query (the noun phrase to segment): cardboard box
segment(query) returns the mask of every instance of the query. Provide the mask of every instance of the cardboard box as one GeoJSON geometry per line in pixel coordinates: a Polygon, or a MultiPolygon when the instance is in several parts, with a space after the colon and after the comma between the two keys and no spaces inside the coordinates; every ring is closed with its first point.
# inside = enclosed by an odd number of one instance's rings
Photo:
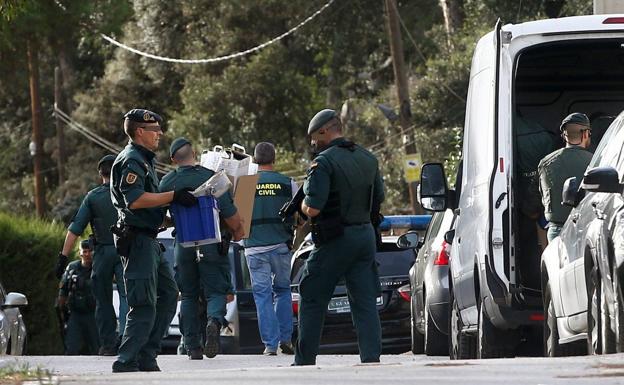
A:
{"type": "Polygon", "coordinates": [[[240,216],[243,220],[243,225],[245,234],[243,238],[247,238],[249,237],[254,204],[257,183],[260,176],[256,174],[254,175],[245,175],[239,177],[234,192],[234,203],[238,210],[240,216]]]}

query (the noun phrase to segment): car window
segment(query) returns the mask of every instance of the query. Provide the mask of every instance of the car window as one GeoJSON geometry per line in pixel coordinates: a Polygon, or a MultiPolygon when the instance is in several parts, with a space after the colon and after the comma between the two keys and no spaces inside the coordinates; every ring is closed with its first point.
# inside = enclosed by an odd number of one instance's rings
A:
{"type": "Polygon", "coordinates": [[[622,135],[624,135],[624,130],[622,130],[622,126],[624,123],[624,115],[621,114],[616,118],[600,141],[588,168],[598,167],[597,166],[611,164],[613,167],[617,161],[618,153],[615,151],[620,151],[622,146],[622,135]]]}
{"type": "Polygon", "coordinates": [[[383,245],[377,249],[376,260],[378,264],[378,269],[380,277],[389,276],[405,276],[409,274],[409,270],[413,263],[415,258],[414,249],[399,249],[395,243],[383,243],[383,245]]]}
{"type": "MultiPolygon", "coordinates": [[[[245,255],[241,248],[241,252],[239,252],[239,258],[241,269],[242,280],[241,284],[241,288],[246,289],[251,289],[251,281],[250,274],[247,263],[245,255]]],[[[231,247],[230,252],[232,252],[232,248],[231,247]]]]}
{"type": "Polygon", "coordinates": [[[6,293],[2,285],[0,283],[0,304],[4,304],[6,295],[6,293]]]}
{"type": "Polygon", "coordinates": [[[172,238],[159,238],[158,241],[165,247],[164,256],[166,260],[167,260],[172,274],[174,274],[173,268],[175,263],[174,254],[174,239],[172,238]]]}
{"type": "Polygon", "coordinates": [[[428,244],[431,240],[435,238],[439,230],[441,224],[443,220],[445,212],[435,212],[433,216],[429,226],[428,225],[427,232],[425,238],[425,243],[428,244]]]}

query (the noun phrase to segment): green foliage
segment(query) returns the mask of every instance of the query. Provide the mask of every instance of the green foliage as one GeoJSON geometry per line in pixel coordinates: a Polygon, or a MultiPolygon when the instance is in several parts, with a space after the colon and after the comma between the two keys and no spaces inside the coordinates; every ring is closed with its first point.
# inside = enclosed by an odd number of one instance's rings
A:
{"type": "Polygon", "coordinates": [[[63,350],[59,329],[54,307],[55,300],[58,293],[58,282],[54,274],[57,252],[62,245],[65,233],[64,228],[57,224],[0,212],[0,276],[0,280],[7,291],[13,291],[22,293],[27,296],[29,305],[21,310],[27,327],[28,337],[28,354],[38,355],[57,354],[62,354],[63,350]]]}

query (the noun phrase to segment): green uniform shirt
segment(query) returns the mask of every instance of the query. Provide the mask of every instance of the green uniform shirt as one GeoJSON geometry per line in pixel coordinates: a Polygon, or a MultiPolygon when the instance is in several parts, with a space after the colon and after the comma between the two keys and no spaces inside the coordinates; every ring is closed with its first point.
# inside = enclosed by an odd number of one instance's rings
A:
{"type": "Polygon", "coordinates": [[[165,211],[162,207],[134,209],[128,207],[145,192],[157,193],[159,181],[154,166],[154,153],[142,146],[131,142],[118,154],[111,171],[111,195],[113,204],[118,212],[119,220],[128,225],[153,231],[158,229],[163,222],[165,211]]]}
{"type": "Polygon", "coordinates": [[[83,200],[68,229],[72,233],[81,236],[89,222],[98,244],[113,244],[113,236],[109,228],[117,222],[117,212],[111,201],[110,186],[107,184],[103,184],[88,192],[83,200]]]}
{"type": "Polygon", "coordinates": [[[553,152],[540,161],[538,168],[540,183],[540,190],[545,211],[545,216],[548,221],[560,225],[564,223],[572,208],[561,204],[562,198],[562,191],[564,183],[568,178],[573,177],[582,178],[586,169],[590,162],[593,154],[579,146],[569,146],[553,152]]]}
{"type": "Polygon", "coordinates": [[[95,298],[93,294],[91,275],[92,268],[83,266],[79,259],[70,263],[67,267],[61,280],[59,292],[59,296],[67,297],[69,310],[73,312],[89,312],[95,310],[95,298]]]}
{"type": "Polygon", "coordinates": [[[304,191],[306,195],[304,201],[307,206],[321,211],[321,216],[328,217],[340,215],[345,224],[365,223],[370,221],[371,208],[381,203],[384,198],[383,181],[379,172],[377,160],[374,155],[362,147],[355,145],[349,148],[349,142],[343,138],[338,138],[329,143],[329,147],[320,153],[313,161],[308,171],[308,175],[304,185],[304,191]]]}
{"type": "MultiPolygon", "coordinates": [[[[181,166],[165,175],[160,183],[159,188],[160,192],[174,191],[187,188],[194,189],[198,187],[214,175],[214,171],[208,169],[198,165],[193,166],[181,166]]],[[[236,214],[237,209],[234,205],[232,197],[229,191],[217,199],[218,206],[221,218],[228,218],[236,214]]],[[[203,253],[216,253],[217,247],[214,243],[210,245],[205,245],[200,247],[203,253]]],[[[188,250],[194,251],[193,247],[188,250]]],[[[175,217],[173,219],[175,224],[175,217]]]]}
{"type": "Polygon", "coordinates": [[[273,171],[259,171],[259,177],[256,187],[250,234],[249,238],[244,241],[245,248],[284,244],[291,239],[293,235],[292,230],[292,220],[285,223],[278,214],[280,209],[284,204],[292,199],[293,192],[292,183],[292,179],[280,173],[273,171]]]}

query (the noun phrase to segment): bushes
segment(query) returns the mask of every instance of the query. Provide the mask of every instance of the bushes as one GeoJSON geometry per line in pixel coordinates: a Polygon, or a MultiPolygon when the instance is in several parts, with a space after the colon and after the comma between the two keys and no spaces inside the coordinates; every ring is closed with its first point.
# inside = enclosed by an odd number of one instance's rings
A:
{"type": "Polygon", "coordinates": [[[28,333],[28,354],[40,355],[55,354],[63,354],[63,347],[54,306],[55,299],[58,292],[58,281],[53,272],[56,261],[56,256],[63,243],[65,231],[62,226],[36,219],[18,217],[5,213],[0,213],[0,280],[7,291],[13,291],[25,294],[30,304],[22,310],[28,333]]]}

